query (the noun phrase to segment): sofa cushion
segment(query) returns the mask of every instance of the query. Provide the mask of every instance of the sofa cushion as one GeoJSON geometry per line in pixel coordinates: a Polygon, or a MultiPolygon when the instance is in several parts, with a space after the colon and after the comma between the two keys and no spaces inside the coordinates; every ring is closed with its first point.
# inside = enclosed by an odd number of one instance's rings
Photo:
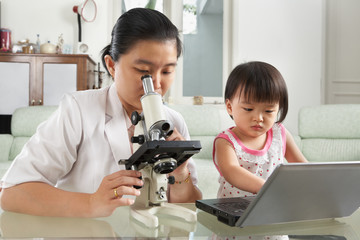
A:
{"type": "Polygon", "coordinates": [[[233,120],[229,116],[224,106],[223,105],[217,106],[219,105],[169,105],[169,107],[175,110],[180,113],[183,117],[188,127],[189,132],[192,140],[198,140],[201,142],[202,150],[197,154],[192,157],[195,159],[201,158],[202,159],[206,158],[212,160],[213,139],[222,131],[234,125],[233,120]]]}
{"type": "Polygon", "coordinates": [[[320,162],[343,161],[360,161],[360,139],[303,139],[301,144],[302,148],[301,150],[308,161],[315,162],[320,162]]]}
{"type": "Polygon", "coordinates": [[[322,105],[318,106],[304,107],[300,110],[299,115],[299,134],[301,138],[310,138],[351,139],[360,139],[360,128],[354,126],[358,124],[356,122],[360,117],[360,104],[338,104],[336,105],[322,105]]]}
{"type": "Polygon", "coordinates": [[[294,135],[292,134],[294,140],[296,144],[299,149],[302,149],[302,145],[300,136],[296,135],[294,135]]]}
{"type": "Polygon", "coordinates": [[[9,157],[11,146],[13,142],[13,136],[9,134],[0,134],[0,162],[5,162],[9,160],[9,157]]]}
{"type": "Polygon", "coordinates": [[[5,174],[8,168],[11,166],[12,162],[13,161],[6,161],[4,162],[0,162],[0,178],[2,178],[5,174]]]}
{"type": "Polygon", "coordinates": [[[13,143],[10,150],[9,159],[10,161],[14,160],[16,156],[20,153],[23,147],[30,138],[31,137],[16,137],[15,139],[14,137],[13,143]]]}
{"type": "Polygon", "coordinates": [[[225,105],[169,105],[169,107],[180,113],[183,117],[188,127],[191,139],[200,141],[202,147],[201,151],[193,156],[196,165],[198,177],[198,186],[202,192],[204,199],[216,198],[219,186],[219,174],[212,160],[213,142],[215,137],[222,131],[234,125],[233,121],[229,116],[224,106],[225,105]]]}
{"type": "Polygon", "coordinates": [[[199,140],[202,148],[200,152],[194,155],[193,156],[194,159],[207,159],[212,160],[212,153],[213,143],[215,136],[195,136],[191,135],[191,140],[199,140]]]}
{"type": "Polygon", "coordinates": [[[223,105],[219,106],[215,105],[168,105],[173,109],[179,112],[183,116],[185,121],[192,136],[215,136],[228,127],[233,125],[233,122],[226,111],[223,105]]]}
{"type": "Polygon", "coordinates": [[[38,126],[42,122],[48,119],[48,118],[57,108],[57,106],[32,106],[30,107],[24,107],[16,109],[13,114],[11,122],[11,132],[14,137],[31,137],[35,133],[38,126]]]}
{"type": "Polygon", "coordinates": [[[219,175],[219,174],[212,160],[208,159],[194,159],[196,165],[198,178],[198,186],[200,190],[201,190],[203,195],[203,199],[207,199],[216,198],[219,187],[219,181],[218,183],[219,175]]]}

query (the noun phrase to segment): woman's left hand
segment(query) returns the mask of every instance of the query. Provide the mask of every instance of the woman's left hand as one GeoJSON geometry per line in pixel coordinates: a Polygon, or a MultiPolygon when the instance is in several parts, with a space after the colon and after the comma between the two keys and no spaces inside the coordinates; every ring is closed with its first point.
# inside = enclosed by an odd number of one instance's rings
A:
{"type": "Polygon", "coordinates": [[[165,140],[170,141],[184,141],[185,139],[178,131],[175,127],[173,131],[173,133],[165,140]]]}
{"type": "MultiPolygon", "coordinates": [[[[186,161],[178,167],[173,171],[171,175],[183,176],[187,176],[189,172],[189,170],[187,168],[187,161],[186,161]]],[[[180,134],[176,128],[174,128],[174,130],[172,134],[165,140],[169,141],[185,141],[186,139],[180,134]]]]}
{"type": "MultiPolygon", "coordinates": [[[[168,175],[174,176],[177,183],[169,185],[168,194],[168,200],[173,203],[178,202],[195,202],[195,200],[201,199],[202,195],[200,191],[193,183],[191,179],[190,172],[188,168],[188,160],[179,166],[172,172],[168,175]]],[[[166,140],[169,141],[185,141],[186,139],[178,132],[175,127],[173,134],[169,136],[166,140]]]]}

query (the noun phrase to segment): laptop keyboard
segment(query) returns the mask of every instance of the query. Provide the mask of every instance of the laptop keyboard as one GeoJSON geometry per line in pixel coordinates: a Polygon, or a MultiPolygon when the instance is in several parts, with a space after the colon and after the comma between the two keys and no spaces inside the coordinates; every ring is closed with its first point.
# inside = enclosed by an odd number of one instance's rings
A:
{"type": "Polygon", "coordinates": [[[248,207],[251,202],[245,199],[239,198],[238,198],[237,202],[233,202],[217,203],[213,204],[220,209],[227,212],[232,212],[236,213],[237,212],[241,212],[245,211],[247,207],[248,207]]]}

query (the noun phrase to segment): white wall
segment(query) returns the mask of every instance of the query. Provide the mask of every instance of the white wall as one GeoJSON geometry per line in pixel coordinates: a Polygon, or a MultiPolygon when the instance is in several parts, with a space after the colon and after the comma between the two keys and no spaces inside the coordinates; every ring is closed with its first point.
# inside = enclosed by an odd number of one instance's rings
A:
{"type": "MultiPolygon", "coordinates": [[[[323,0],[303,0],[299,1],[277,0],[234,0],[232,11],[234,22],[232,26],[233,37],[232,42],[233,46],[231,62],[232,68],[245,61],[258,60],[269,62],[279,69],[287,82],[290,100],[289,112],[285,124],[291,132],[297,133],[297,115],[300,108],[306,105],[316,105],[321,103],[322,52],[323,18],[323,0]]],[[[1,0],[2,13],[1,18],[2,27],[11,28],[13,43],[28,37],[32,42],[36,42],[36,34],[40,33],[42,42],[49,40],[57,44],[58,37],[62,32],[65,43],[74,44],[77,40],[77,21],[76,14],[72,12],[72,6],[81,4],[84,0],[1,0]]],[[[83,40],[89,43],[91,56],[96,62],[100,62],[99,51],[110,42],[111,29],[121,12],[121,0],[96,0],[98,11],[96,20],[91,23],[83,23],[83,40]]],[[[171,91],[182,91],[182,87],[173,87],[171,91]]],[[[172,93],[174,97],[181,96],[181,93],[172,93]]]]}
{"type": "Polygon", "coordinates": [[[233,26],[233,54],[232,63],[233,67],[245,61],[257,60],[267,62],[275,66],[282,74],[288,86],[289,98],[289,111],[284,124],[292,133],[297,134],[297,117],[299,109],[303,106],[312,105],[317,105],[321,103],[322,54],[323,42],[323,0],[305,0],[299,1],[277,0],[234,0],[233,16],[236,23],[233,26]]]}
{"type": "MultiPolygon", "coordinates": [[[[58,41],[58,37],[63,34],[64,44],[70,44],[74,46],[78,38],[78,34],[77,15],[72,11],[73,5],[79,5],[85,0],[1,0],[1,23],[3,28],[9,28],[12,32],[12,42],[14,43],[24,39],[29,39],[31,43],[36,43],[36,34],[40,34],[40,38],[42,43],[50,41],[56,45],[58,41]]],[[[121,0],[96,0],[97,8],[97,16],[94,22],[88,23],[82,23],[82,41],[89,44],[89,53],[96,63],[100,61],[99,52],[111,41],[111,30],[116,20],[120,15],[121,11],[119,1],[121,0]]]]}

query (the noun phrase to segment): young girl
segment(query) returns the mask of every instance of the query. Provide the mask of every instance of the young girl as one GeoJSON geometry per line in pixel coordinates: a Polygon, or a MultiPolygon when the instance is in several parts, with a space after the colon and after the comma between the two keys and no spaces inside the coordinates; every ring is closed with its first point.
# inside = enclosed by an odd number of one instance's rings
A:
{"type": "Polygon", "coordinates": [[[265,182],[277,165],[284,162],[284,157],[289,162],[308,162],[297,147],[291,135],[281,123],[285,119],[288,108],[288,97],[286,84],[281,74],[276,68],[269,64],[262,62],[249,62],[237,66],[231,73],[226,84],[225,95],[225,102],[227,111],[235,123],[235,126],[228,129],[219,134],[214,140],[213,159],[216,166],[220,174],[219,182],[220,186],[218,193],[218,198],[249,196],[257,194],[265,182]]]}

